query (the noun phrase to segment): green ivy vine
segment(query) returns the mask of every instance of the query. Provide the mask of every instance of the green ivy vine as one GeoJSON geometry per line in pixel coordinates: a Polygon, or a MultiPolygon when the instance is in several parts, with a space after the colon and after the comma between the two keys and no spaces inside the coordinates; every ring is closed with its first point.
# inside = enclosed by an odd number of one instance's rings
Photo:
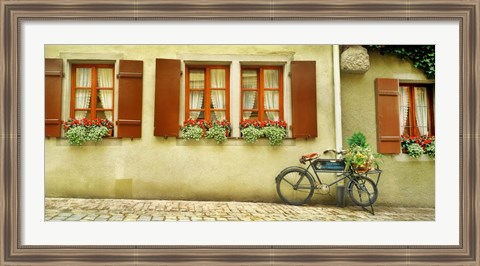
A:
{"type": "Polygon", "coordinates": [[[425,74],[428,79],[435,79],[435,45],[366,45],[365,48],[369,51],[378,51],[382,55],[388,54],[396,56],[403,60],[408,60],[412,62],[414,67],[423,70],[425,74]]]}

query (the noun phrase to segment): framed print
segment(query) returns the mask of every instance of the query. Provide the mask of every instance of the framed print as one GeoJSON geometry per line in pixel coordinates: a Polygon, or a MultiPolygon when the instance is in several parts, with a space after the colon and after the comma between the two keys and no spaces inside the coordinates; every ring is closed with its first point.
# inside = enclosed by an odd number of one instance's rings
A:
{"type": "MultiPolygon", "coordinates": [[[[1,183],[0,264],[87,265],[190,265],[209,264],[286,265],[379,264],[383,265],[424,264],[472,265],[480,263],[478,248],[478,144],[477,97],[479,1],[343,1],[337,4],[326,1],[182,1],[138,1],[94,2],[81,0],[66,2],[1,1],[1,51],[0,98],[2,102],[0,154],[1,183]],[[332,146],[343,140],[332,137],[342,128],[335,128],[333,88],[337,86],[350,93],[342,98],[343,124],[358,125],[359,120],[370,120],[371,126],[364,126],[367,137],[379,151],[387,154],[384,181],[392,185],[382,200],[388,202],[403,201],[404,210],[416,204],[428,204],[433,215],[412,221],[385,219],[374,222],[346,221],[237,221],[169,222],[167,217],[134,222],[115,222],[115,217],[89,216],[62,207],[70,219],[46,208],[46,198],[65,197],[125,199],[159,198],[170,199],[224,199],[262,201],[261,189],[268,189],[274,197],[275,177],[256,175],[261,164],[264,172],[280,171],[291,156],[314,146],[332,146]],[[351,49],[375,49],[394,44],[429,45],[434,57],[420,63],[428,65],[426,74],[395,59],[384,65],[371,66],[375,74],[368,79],[357,72],[336,72],[337,55],[351,49]],[[401,152],[399,139],[382,132],[382,115],[381,99],[414,111],[394,112],[395,124],[406,135],[426,136],[422,143],[427,154],[427,146],[436,141],[438,149],[433,161],[425,155],[422,163],[431,167],[420,181],[407,178],[396,188],[389,169],[398,172],[416,172],[418,168],[396,167],[402,163],[418,164],[401,152]],[[269,121],[286,132],[284,142],[244,144],[245,136],[238,125],[250,119],[269,121]],[[201,119],[215,121],[197,132],[200,138],[216,123],[222,132],[211,140],[190,143],[179,128],[201,119]],[[185,178],[178,187],[164,188],[166,181],[150,172],[185,178]],[[216,171],[221,172],[223,180],[201,179],[216,171]],[[85,125],[90,139],[82,139],[79,128],[85,125]],[[252,179],[235,180],[241,170],[252,179]],[[395,74],[394,69],[410,69],[406,75],[395,74]],[[265,182],[266,186],[254,187],[254,182],[265,182]],[[208,197],[211,188],[217,189],[215,196],[208,197]],[[368,87],[368,97],[360,90],[368,87]],[[250,157],[234,157],[242,152],[250,157]],[[167,94],[177,100],[161,98],[167,94]],[[244,194],[235,198],[231,193],[244,194]]],[[[376,53],[371,62],[383,56],[376,53]]]]}

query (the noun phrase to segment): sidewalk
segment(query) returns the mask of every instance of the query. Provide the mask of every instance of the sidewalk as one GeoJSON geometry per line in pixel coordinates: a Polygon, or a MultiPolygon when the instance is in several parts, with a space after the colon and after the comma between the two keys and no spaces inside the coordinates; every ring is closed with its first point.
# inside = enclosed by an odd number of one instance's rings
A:
{"type": "Polygon", "coordinates": [[[374,206],[375,216],[357,206],[350,206],[343,208],[323,205],[295,206],[273,203],[229,202],[197,201],[144,200],[114,199],[88,199],[66,198],[45,198],[45,221],[52,221],[435,221],[435,208],[415,208],[374,206]]]}

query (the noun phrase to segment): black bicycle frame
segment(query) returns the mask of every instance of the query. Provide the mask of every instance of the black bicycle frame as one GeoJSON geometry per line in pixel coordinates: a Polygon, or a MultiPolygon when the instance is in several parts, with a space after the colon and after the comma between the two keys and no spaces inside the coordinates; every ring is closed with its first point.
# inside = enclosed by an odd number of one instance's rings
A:
{"type": "Polygon", "coordinates": [[[358,184],[353,178],[350,177],[354,176],[352,169],[351,169],[339,171],[331,171],[327,172],[320,170],[316,170],[314,166],[312,165],[312,161],[309,161],[309,164],[305,170],[305,172],[309,172],[310,167],[313,171],[317,180],[320,185],[324,184],[321,180],[321,179],[317,173],[328,173],[337,174],[337,177],[341,173],[342,177],[329,184],[325,184],[329,187],[339,182],[348,178],[351,182],[354,182],[358,184]]]}

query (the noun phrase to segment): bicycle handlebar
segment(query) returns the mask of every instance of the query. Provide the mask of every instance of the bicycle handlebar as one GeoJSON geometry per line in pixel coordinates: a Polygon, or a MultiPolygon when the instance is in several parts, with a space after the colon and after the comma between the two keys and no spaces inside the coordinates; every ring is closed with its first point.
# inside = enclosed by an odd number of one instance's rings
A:
{"type": "Polygon", "coordinates": [[[343,155],[347,152],[345,150],[341,150],[339,151],[332,149],[328,149],[330,150],[326,150],[322,153],[324,154],[328,154],[326,153],[332,152],[336,154],[337,155],[343,155]]]}

